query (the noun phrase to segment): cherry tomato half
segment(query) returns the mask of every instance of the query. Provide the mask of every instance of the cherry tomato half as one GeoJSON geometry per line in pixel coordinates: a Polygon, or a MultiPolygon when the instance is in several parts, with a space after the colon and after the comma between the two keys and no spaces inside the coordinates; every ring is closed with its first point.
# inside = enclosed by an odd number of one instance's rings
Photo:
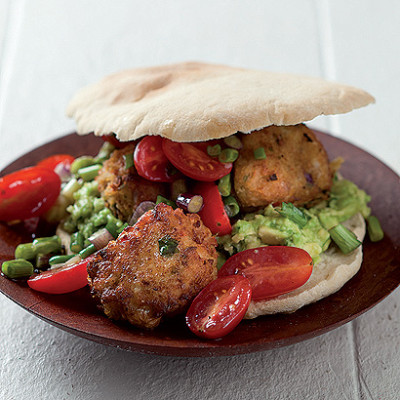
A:
{"type": "Polygon", "coordinates": [[[198,336],[210,339],[215,339],[224,336],[232,331],[240,322],[243,318],[248,308],[251,298],[251,286],[248,280],[242,276],[237,275],[218,278],[205,287],[197,296],[193,301],[186,315],[186,323],[190,330],[198,336]]]}
{"type": "Polygon", "coordinates": [[[135,167],[139,175],[148,180],[162,182],[172,182],[175,177],[169,174],[173,168],[167,157],[165,155],[162,148],[162,143],[163,139],[159,136],[145,136],[138,144],[135,149],[134,156],[135,167]]]}
{"type": "Polygon", "coordinates": [[[53,170],[60,164],[63,164],[64,166],[69,168],[72,163],[75,159],[74,157],[68,154],[58,154],[54,155],[44,159],[37,164],[38,168],[39,167],[47,168],[53,170]]]}
{"type": "Polygon", "coordinates": [[[305,251],[299,248],[283,246],[268,246],[243,251],[236,254],[228,259],[223,265],[217,276],[222,276],[240,274],[248,278],[251,284],[252,290],[252,300],[257,301],[269,299],[292,291],[306,283],[312,273],[313,265],[311,256],[305,251]]]}
{"type": "Polygon", "coordinates": [[[165,154],[169,160],[177,169],[190,178],[200,181],[211,182],[219,179],[228,174],[232,169],[232,163],[222,163],[208,155],[207,152],[202,150],[196,145],[188,143],[181,143],[172,141],[167,139],[163,139],[162,147],[165,154]]]}
{"type": "Polygon", "coordinates": [[[5,221],[22,220],[37,216],[42,214],[52,207],[60,192],[61,182],[59,176],[53,171],[49,169],[40,167],[29,167],[12,173],[0,178],[0,220],[5,221]]]}
{"type": "Polygon", "coordinates": [[[118,149],[121,149],[125,147],[131,143],[132,142],[121,142],[116,138],[115,134],[112,134],[108,135],[104,135],[100,137],[105,141],[108,142],[118,149]]]}
{"type": "Polygon", "coordinates": [[[87,285],[88,281],[87,267],[90,257],[89,257],[79,263],[70,265],[56,269],[43,272],[27,280],[27,282],[30,288],[42,292],[52,294],[65,294],[82,288],[87,285]]]}
{"type": "Polygon", "coordinates": [[[231,233],[232,229],[229,218],[225,210],[221,195],[216,184],[212,182],[200,182],[195,185],[193,192],[202,196],[203,198],[203,209],[198,213],[204,224],[210,229],[213,234],[218,234],[221,236],[231,233]]]}

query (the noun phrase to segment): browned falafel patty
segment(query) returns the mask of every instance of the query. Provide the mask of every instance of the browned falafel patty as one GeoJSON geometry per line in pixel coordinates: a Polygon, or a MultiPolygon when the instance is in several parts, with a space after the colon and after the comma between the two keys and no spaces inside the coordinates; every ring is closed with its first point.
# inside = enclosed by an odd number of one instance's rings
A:
{"type": "Polygon", "coordinates": [[[271,126],[247,135],[242,135],[243,147],[240,151],[240,156],[234,164],[234,185],[236,194],[243,208],[262,207],[271,204],[279,204],[283,202],[290,202],[298,206],[306,205],[312,201],[327,198],[332,182],[332,176],[326,151],[313,132],[303,124],[292,126],[271,126]],[[254,152],[260,148],[264,149],[265,159],[256,159],[254,152]]]}
{"type": "Polygon", "coordinates": [[[161,202],[154,210],[149,211],[133,226],[127,227],[116,240],[109,243],[106,248],[100,250],[88,264],[89,282],[92,294],[108,317],[117,320],[127,320],[132,324],[140,327],[155,328],[163,318],[183,312],[198,293],[217,276],[217,262],[216,241],[208,228],[204,226],[197,214],[186,215],[179,209],[174,210],[161,202]]]}
{"type": "Polygon", "coordinates": [[[145,179],[139,176],[134,166],[126,169],[124,155],[133,154],[137,143],[132,143],[122,149],[115,150],[107,161],[105,161],[103,167],[96,178],[99,186],[99,190],[107,206],[115,216],[123,221],[128,222],[132,214],[139,204],[144,201],[156,201],[157,196],[161,195],[165,196],[167,192],[167,185],[162,183],[154,182],[145,179]]]}

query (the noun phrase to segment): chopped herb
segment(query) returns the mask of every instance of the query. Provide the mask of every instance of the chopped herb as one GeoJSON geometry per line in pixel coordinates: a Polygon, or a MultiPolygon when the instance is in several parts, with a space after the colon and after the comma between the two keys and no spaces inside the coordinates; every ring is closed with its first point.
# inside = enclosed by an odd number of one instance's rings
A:
{"type": "Polygon", "coordinates": [[[257,160],[262,160],[267,158],[265,151],[266,150],[262,147],[260,147],[254,150],[254,158],[257,160]]]}
{"type": "Polygon", "coordinates": [[[239,155],[239,152],[235,149],[227,148],[223,150],[222,150],[218,158],[220,162],[225,163],[230,163],[235,162],[239,155]]]}
{"type": "Polygon", "coordinates": [[[124,154],[123,156],[125,163],[125,169],[128,169],[134,166],[133,154],[131,153],[127,153],[129,154],[124,154]]]}
{"type": "Polygon", "coordinates": [[[165,235],[165,236],[158,240],[160,254],[163,256],[170,256],[178,252],[178,241],[174,239],[170,236],[169,235],[165,235]]]}

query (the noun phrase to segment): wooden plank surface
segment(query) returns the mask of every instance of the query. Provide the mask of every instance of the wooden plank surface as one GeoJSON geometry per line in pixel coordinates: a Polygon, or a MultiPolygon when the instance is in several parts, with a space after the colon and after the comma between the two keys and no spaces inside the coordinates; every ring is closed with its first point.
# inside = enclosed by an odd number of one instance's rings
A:
{"type": "MultiPolygon", "coordinates": [[[[36,146],[74,129],[74,124],[64,116],[65,105],[76,90],[106,74],[123,68],[188,60],[199,60],[254,68],[285,71],[325,77],[365,88],[377,98],[377,104],[344,116],[319,118],[310,125],[323,129],[328,129],[372,153],[399,172],[400,168],[399,116],[398,105],[400,58],[399,3],[394,1],[380,2],[316,1],[183,1],[46,1],[0,0],[0,168],[36,146]]],[[[199,399],[398,399],[400,391],[399,323],[400,295],[399,290],[372,310],[345,326],[315,339],[285,348],[254,354],[214,359],[177,359],[131,353],[93,343],[63,332],[28,314],[3,296],[0,297],[0,398],[5,399],[199,399]]]]}

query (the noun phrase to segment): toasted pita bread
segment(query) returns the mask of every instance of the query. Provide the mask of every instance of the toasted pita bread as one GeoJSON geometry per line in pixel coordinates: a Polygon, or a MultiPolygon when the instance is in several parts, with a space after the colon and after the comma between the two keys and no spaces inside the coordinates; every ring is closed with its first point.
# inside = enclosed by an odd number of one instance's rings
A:
{"type": "Polygon", "coordinates": [[[310,120],[321,114],[332,114],[345,113],[373,102],[374,98],[364,91],[353,87],[325,81],[321,79],[286,74],[252,70],[193,62],[156,67],[126,70],[107,77],[95,84],[86,87],[79,91],[67,107],[67,115],[76,119],[78,134],[88,134],[103,135],[113,133],[122,141],[134,140],[146,135],[159,135],[176,141],[185,142],[203,141],[229,136],[239,131],[246,133],[272,125],[293,125],[310,120]]]}
{"type": "MultiPolygon", "coordinates": [[[[310,279],[301,287],[292,292],[267,301],[251,302],[245,317],[249,319],[255,318],[261,315],[281,313],[291,313],[306,305],[313,303],[334,293],[338,290],[357,273],[361,266],[362,262],[362,245],[348,255],[343,254],[337,247],[332,245],[326,252],[322,254],[320,262],[314,266],[310,279]]],[[[358,239],[362,241],[364,237],[366,228],[364,219],[361,214],[357,214],[343,224],[355,233],[358,239]]]]}

